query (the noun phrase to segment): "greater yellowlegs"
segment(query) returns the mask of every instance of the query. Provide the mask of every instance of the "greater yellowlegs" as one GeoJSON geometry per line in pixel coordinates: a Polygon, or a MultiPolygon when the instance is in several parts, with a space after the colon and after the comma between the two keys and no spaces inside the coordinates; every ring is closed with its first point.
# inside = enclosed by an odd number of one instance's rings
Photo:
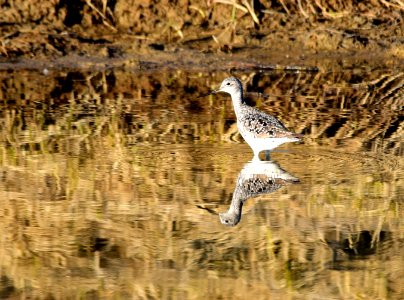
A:
{"type": "Polygon", "coordinates": [[[230,206],[227,212],[219,213],[221,223],[227,226],[234,226],[238,224],[241,218],[243,204],[247,199],[274,192],[286,184],[298,183],[299,179],[293,176],[284,170],[276,163],[272,161],[254,161],[245,164],[238,177],[230,206]]]}
{"type": "Polygon", "coordinates": [[[285,143],[301,141],[302,135],[291,132],[278,120],[276,118],[246,104],[243,98],[243,88],[241,83],[236,77],[230,77],[225,79],[224,79],[219,89],[212,91],[212,93],[223,92],[229,93],[232,99],[233,105],[237,120],[237,125],[239,132],[252,149],[254,153],[254,157],[253,160],[259,160],[259,152],[266,150],[271,150],[285,143]]]}

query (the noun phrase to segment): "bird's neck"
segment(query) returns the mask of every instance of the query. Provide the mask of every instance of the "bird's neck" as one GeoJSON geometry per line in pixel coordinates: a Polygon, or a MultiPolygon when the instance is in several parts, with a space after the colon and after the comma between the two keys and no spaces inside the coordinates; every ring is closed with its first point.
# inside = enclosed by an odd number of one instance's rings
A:
{"type": "Polygon", "coordinates": [[[231,96],[233,105],[236,115],[238,115],[240,112],[243,105],[246,105],[243,102],[243,93],[241,90],[240,92],[236,94],[232,94],[231,96]]]}
{"type": "Polygon", "coordinates": [[[244,201],[244,199],[242,199],[239,197],[234,197],[234,195],[227,213],[233,215],[238,220],[236,223],[241,219],[242,209],[244,201]]]}

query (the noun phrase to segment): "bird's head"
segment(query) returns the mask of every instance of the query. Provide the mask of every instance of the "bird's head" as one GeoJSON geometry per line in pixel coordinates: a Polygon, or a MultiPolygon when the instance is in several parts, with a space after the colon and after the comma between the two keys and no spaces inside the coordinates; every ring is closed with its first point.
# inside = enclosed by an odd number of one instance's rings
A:
{"type": "Polygon", "coordinates": [[[241,91],[242,91],[242,85],[240,81],[235,77],[229,77],[225,79],[224,79],[219,89],[213,91],[212,93],[225,92],[231,94],[235,94],[241,91]]]}

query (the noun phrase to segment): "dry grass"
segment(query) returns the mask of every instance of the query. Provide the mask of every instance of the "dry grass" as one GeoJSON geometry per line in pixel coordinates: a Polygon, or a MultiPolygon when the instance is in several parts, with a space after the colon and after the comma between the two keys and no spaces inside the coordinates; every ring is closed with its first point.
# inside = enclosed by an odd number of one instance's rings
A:
{"type": "Polygon", "coordinates": [[[145,44],[174,45],[208,51],[220,49],[228,51],[235,47],[254,46],[258,45],[271,48],[275,45],[282,45],[284,51],[291,49],[344,52],[366,50],[372,52],[385,53],[387,49],[393,54],[401,55],[401,51],[392,51],[402,47],[403,2],[378,0],[358,3],[354,1],[301,0],[297,1],[282,0],[278,1],[219,0],[211,1],[176,1],[163,4],[154,0],[147,3],[135,1],[98,1],[88,0],[76,2],[65,2],[59,5],[51,0],[40,1],[36,0],[26,1],[18,0],[10,7],[3,5],[2,23],[0,43],[0,54],[6,57],[59,56],[74,53],[85,53],[102,55],[101,47],[105,53],[111,44],[125,52],[135,54],[144,50],[145,44]],[[133,39],[128,42],[128,36],[133,39]]]}

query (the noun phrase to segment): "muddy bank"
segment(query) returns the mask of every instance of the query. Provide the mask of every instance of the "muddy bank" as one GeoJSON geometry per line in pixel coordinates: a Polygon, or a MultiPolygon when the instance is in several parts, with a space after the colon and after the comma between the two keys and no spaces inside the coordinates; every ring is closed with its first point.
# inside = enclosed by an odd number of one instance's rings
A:
{"type": "Polygon", "coordinates": [[[149,69],[156,65],[170,64],[176,67],[192,67],[198,65],[202,68],[208,67],[232,58],[238,61],[240,57],[251,63],[251,50],[255,49],[254,61],[281,64],[311,65],[319,58],[390,59],[391,64],[402,64],[404,57],[404,27],[403,20],[404,8],[400,1],[370,1],[365,4],[352,1],[297,1],[236,1],[232,3],[224,0],[208,1],[197,0],[159,1],[155,0],[129,1],[75,1],[35,0],[27,1],[17,0],[0,4],[0,60],[3,68],[18,67],[39,68],[44,65],[48,67],[122,66],[149,69]]]}

